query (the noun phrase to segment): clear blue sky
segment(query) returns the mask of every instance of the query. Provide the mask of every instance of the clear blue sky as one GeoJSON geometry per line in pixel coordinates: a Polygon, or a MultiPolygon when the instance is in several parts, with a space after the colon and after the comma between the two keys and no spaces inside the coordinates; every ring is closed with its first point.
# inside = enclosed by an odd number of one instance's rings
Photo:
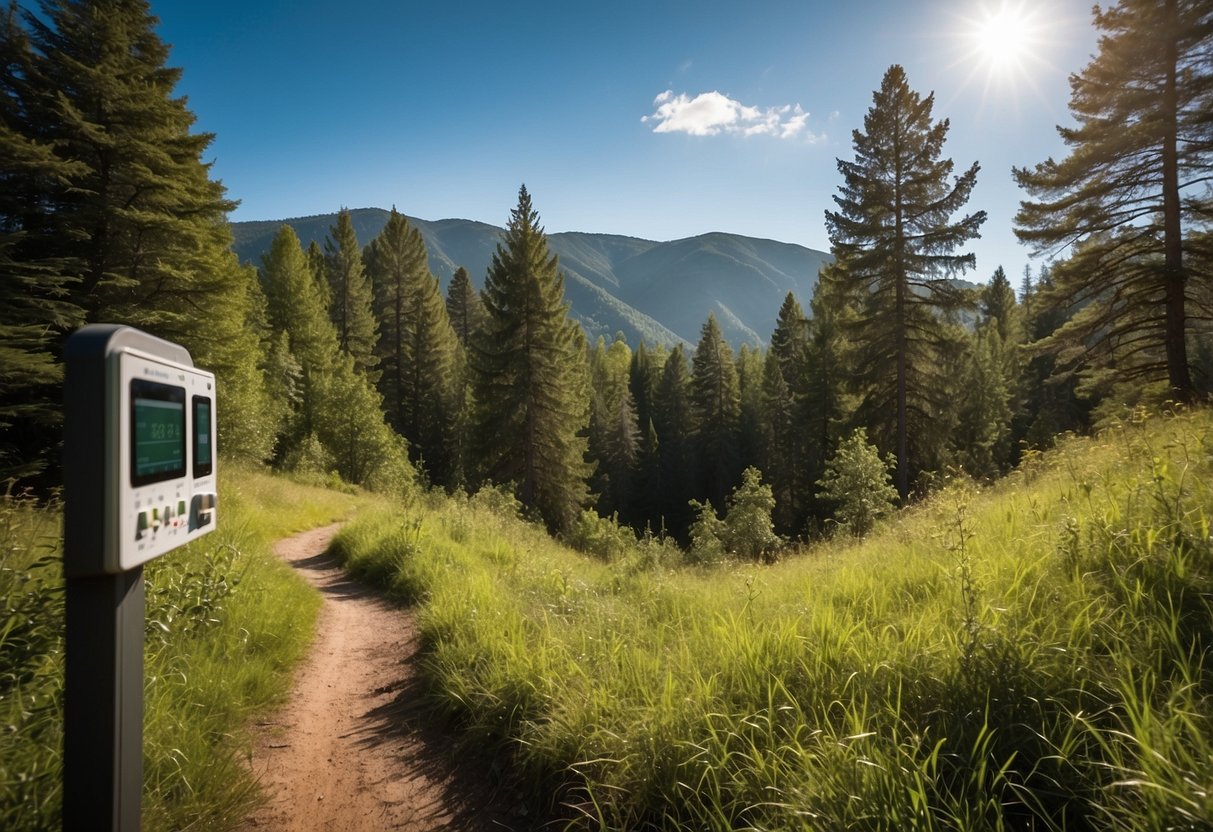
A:
{"type": "Polygon", "coordinates": [[[983,282],[1002,263],[1016,286],[1029,252],[1016,243],[1010,225],[1020,197],[1009,170],[1064,153],[1054,125],[1070,124],[1068,75],[1085,65],[1096,48],[1088,0],[832,0],[828,2],[497,2],[316,2],[312,0],[183,2],[151,1],[174,65],[185,69],[181,85],[202,130],[214,132],[213,172],[241,204],[233,220],[278,219],[359,207],[391,207],[427,220],[458,216],[503,225],[524,181],[548,231],[604,231],[664,241],[720,230],[829,249],[823,218],[840,181],[835,158],[852,158],[851,131],[861,125],[884,71],[895,62],[905,67],[912,88],[936,96],[934,115],[952,121],[945,151],[961,171],[975,160],[983,166],[968,209],[989,212],[971,278],[983,282]],[[978,35],[993,16],[993,42],[978,35]]]}

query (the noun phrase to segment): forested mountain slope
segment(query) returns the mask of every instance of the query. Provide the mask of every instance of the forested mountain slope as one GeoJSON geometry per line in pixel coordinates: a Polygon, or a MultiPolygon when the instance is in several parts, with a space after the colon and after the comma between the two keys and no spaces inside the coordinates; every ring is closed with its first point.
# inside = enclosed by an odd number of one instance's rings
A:
{"type": "MultiPolygon", "coordinates": [[[[574,317],[583,324],[591,338],[622,331],[633,344],[641,340],[669,345],[682,341],[693,344],[708,313],[715,312],[725,337],[734,345],[765,343],[775,325],[775,313],[789,290],[804,302],[811,296],[820,266],[830,260],[830,255],[798,245],[717,232],[669,242],[658,242],[619,235],[567,232],[549,235],[551,249],[559,256],[574,317]]],[[[479,287],[503,229],[477,221],[454,219],[431,221],[409,218],[425,238],[431,270],[445,288],[456,269],[464,266],[479,287]]],[[[282,223],[291,224],[305,247],[313,241],[323,243],[337,215],[318,216],[232,224],[236,252],[242,260],[257,263],[282,223]]],[[[380,208],[352,209],[350,213],[359,241],[365,245],[379,233],[390,214],[380,208]]]]}

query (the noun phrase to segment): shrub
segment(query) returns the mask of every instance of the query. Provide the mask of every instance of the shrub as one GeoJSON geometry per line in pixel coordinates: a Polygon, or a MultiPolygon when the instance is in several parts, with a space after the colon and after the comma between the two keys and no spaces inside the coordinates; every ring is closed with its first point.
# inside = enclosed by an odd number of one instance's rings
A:
{"type": "Polygon", "coordinates": [[[827,466],[825,474],[818,483],[822,488],[818,495],[837,505],[833,519],[856,537],[862,537],[872,529],[876,521],[892,511],[897,495],[889,476],[891,465],[889,461],[881,459],[876,448],[867,441],[866,430],[858,427],[850,437],[842,441],[827,466]]]}
{"type": "Polygon", "coordinates": [[[771,487],[761,483],[761,473],[757,468],[749,467],[744,471],[742,482],[732,493],[724,522],[723,541],[726,550],[731,554],[754,560],[762,558],[770,561],[780,541],[773,529],[772,514],[775,504],[771,487]]]}

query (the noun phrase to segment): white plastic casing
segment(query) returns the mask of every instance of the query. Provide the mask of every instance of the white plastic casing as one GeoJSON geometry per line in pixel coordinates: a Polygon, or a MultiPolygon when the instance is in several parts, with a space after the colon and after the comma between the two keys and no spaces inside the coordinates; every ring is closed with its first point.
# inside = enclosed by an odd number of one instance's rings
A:
{"type": "Polygon", "coordinates": [[[216,388],[214,374],[122,345],[106,356],[108,424],[117,428],[108,431],[105,455],[108,486],[103,567],[108,573],[128,571],[215,529],[217,516],[216,457],[216,388]],[[167,446],[161,457],[149,456],[145,449],[156,444],[167,446]],[[184,432],[176,448],[178,425],[184,432]],[[149,442],[154,431],[161,438],[149,442]]]}

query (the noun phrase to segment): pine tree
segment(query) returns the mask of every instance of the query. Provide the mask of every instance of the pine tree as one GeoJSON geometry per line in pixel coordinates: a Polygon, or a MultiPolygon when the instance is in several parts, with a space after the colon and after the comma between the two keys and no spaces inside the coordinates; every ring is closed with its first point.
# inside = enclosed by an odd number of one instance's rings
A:
{"type": "Polygon", "coordinates": [[[1018,314],[1018,306],[1014,292],[1002,266],[997,267],[988,284],[981,290],[979,306],[980,313],[985,323],[991,323],[997,328],[999,336],[1004,343],[1018,341],[1018,331],[1021,327],[1018,314]]]}
{"type": "Polygon", "coordinates": [[[598,495],[597,510],[601,516],[621,515],[625,522],[632,522],[633,484],[636,478],[640,447],[640,437],[635,404],[629,386],[632,352],[620,333],[608,349],[601,337],[588,357],[590,377],[590,420],[588,441],[590,457],[596,462],[596,470],[591,480],[591,489],[598,495]]]}
{"type": "Polygon", "coordinates": [[[341,350],[353,357],[355,370],[368,375],[373,382],[378,380],[377,335],[371,284],[365,271],[361,251],[348,209],[342,208],[325,244],[326,271],[330,302],[330,316],[336,329],[341,350]]]}
{"type": "Polygon", "coordinates": [[[979,168],[976,163],[952,180],[953,162],[940,156],[950,122],[932,122],[933,93],[924,99],[909,88],[904,70],[895,64],[887,71],[865,118],[864,130],[852,132],[856,161],[837,161],[844,181],[835,200],[840,210],[825,215],[835,257],[844,267],[840,274],[862,286],[860,320],[850,333],[856,347],[856,372],[863,389],[863,421],[878,429],[878,438],[892,446],[897,460],[896,489],[903,500],[908,497],[911,475],[918,467],[911,458],[913,434],[927,429],[948,406],[940,373],[940,355],[949,349],[949,334],[939,318],[968,304],[966,295],[949,278],[974,264],[974,256],[951,254],[962,243],[976,236],[986,214],[978,211],[953,222],[950,217],[967,202],[979,168]]]}
{"type": "Polygon", "coordinates": [[[781,532],[791,534],[801,530],[807,513],[811,479],[807,479],[810,426],[807,422],[806,397],[809,322],[795,296],[789,291],[780,309],[767,358],[762,387],[763,415],[762,435],[765,448],[762,470],[766,473],[776,499],[776,525],[781,532]]]}
{"type": "Polygon", "coordinates": [[[398,495],[411,490],[415,474],[408,460],[407,443],[385,423],[381,398],[368,377],[355,369],[353,358],[339,348],[336,330],[323,307],[321,287],[293,229],[283,225],[263,260],[262,279],[266,286],[266,315],[277,346],[270,354],[276,364],[288,370],[299,367],[292,397],[299,405],[295,415],[284,424],[277,459],[283,467],[326,473],[332,468],[346,481],[398,495]]]}
{"type": "Polygon", "coordinates": [[[375,294],[375,311],[379,324],[379,390],[383,396],[388,422],[409,441],[410,458],[415,465],[423,465],[432,483],[450,488],[460,478],[455,459],[457,412],[456,368],[458,343],[436,278],[429,272],[426,248],[419,231],[393,208],[387,223],[372,243],[368,269],[375,294]]]}
{"type": "Polygon", "coordinates": [[[796,464],[794,453],[791,449],[805,433],[802,426],[798,425],[795,417],[796,405],[794,397],[787,385],[777,359],[773,353],[768,355],[764,367],[762,390],[762,436],[765,446],[764,457],[775,502],[775,525],[781,532],[792,533],[798,530],[797,511],[800,505],[798,483],[803,471],[796,464]]]}
{"type": "Polygon", "coordinates": [[[181,70],[165,66],[169,49],[155,34],[156,21],[142,0],[55,1],[43,3],[40,15],[26,15],[31,50],[20,94],[21,124],[36,145],[53,148],[56,159],[66,164],[53,175],[40,176],[28,193],[21,246],[9,255],[29,264],[61,257],[58,273],[45,279],[71,285],[70,301],[83,310],[86,322],[124,322],[186,346],[197,365],[215,371],[224,394],[224,404],[218,411],[220,448],[257,459],[268,450],[263,443],[269,433],[259,421],[266,403],[259,375],[261,336],[251,318],[257,305],[250,270],[242,269],[230,249],[232,240],[225,214],[234,207],[202,158],[214,136],[189,132],[195,120],[182,97],[172,97],[181,70]]]}
{"type": "Polygon", "coordinates": [[[737,453],[738,464],[742,469],[750,467],[765,468],[768,463],[764,438],[763,399],[763,380],[765,361],[762,350],[743,343],[737,354],[736,366],[739,392],[739,407],[737,453]]]}
{"type": "Polygon", "coordinates": [[[59,339],[82,322],[85,313],[70,297],[72,282],[70,263],[53,253],[51,246],[37,246],[41,214],[39,203],[40,184],[47,179],[68,179],[79,172],[79,166],[56,156],[52,146],[38,140],[25,103],[29,99],[28,76],[34,59],[15,4],[0,10],[0,483],[12,478],[27,479],[54,467],[62,418],[62,367],[57,358],[59,339]],[[42,250],[41,255],[29,255],[29,243],[42,250]]]}
{"type": "Polygon", "coordinates": [[[301,445],[315,434],[323,407],[323,380],[331,374],[337,353],[336,334],[323,303],[320,286],[301,247],[299,239],[290,225],[283,225],[272,241],[270,251],[262,258],[261,277],[267,297],[266,312],[271,330],[284,336],[286,340],[273,360],[284,367],[298,366],[298,382],[288,398],[296,403],[296,408],[282,424],[278,441],[277,458],[280,464],[295,456],[301,445]]]}
{"type": "Polygon", "coordinates": [[[959,463],[973,477],[992,477],[1001,474],[1011,463],[1011,449],[1010,435],[1013,391],[1009,388],[1004,345],[995,318],[980,327],[970,338],[958,386],[956,430],[953,439],[959,463]]]}
{"type": "Polygon", "coordinates": [[[483,302],[472,284],[467,270],[460,266],[453,275],[447,290],[446,303],[447,314],[459,342],[466,347],[471,341],[474,333],[483,325],[485,314],[483,302]]]}
{"type": "Polygon", "coordinates": [[[325,310],[332,309],[332,295],[328,277],[328,267],[326,255],[317,240],[312,240],[305,251],[306,261],[315,281],[325,310]]]}
{"type": "Polygon", "coordinates": [[[695,434],[695,446],[700,468],[699,491],[715,505],[722,505],[740,472],[738,449],[740,418],[740,387],[732,351],[724,339],[713,313],[708,315],[693,358],[690,397],[695,434]]]}
{"type": "Polygon", "coordinates": [[[588,423],[582,351],[578,328],[568,317],[561,274],[524,185],[502,240],[492,258],[482,293],[487,317],[479,337],[473,339],[470,355],[477,409],[476,436],[484,477],[499,483],[512,482],[523,505],[538,512],[551,530],[569,529],[583,506],[588,503],[585,429],[588,423]]]}
{"type": "Polygon", "coordinates": [[[1079,73],[1072,75],[1070,109],[1079,124],[1057,130],[1071,150],[1067,158],[1013,171],[1018,182],[1035,199],[1023,202],[1015,220],[1017,236],[1040,253],[1056,254],[1069,248],[1070,256],[1053,269],[1051,290],[1038,300],[1059,309],[1077,304],[1086,306],[1040,346],[1057,356],[1061,369],[1114,365],[1118,380],[1165,381],[1172,395],[1190,401],[1195,393],[1187,350],[1191,314],[1208,318],[1213,311],[1199,303],[1193,286],[1185,232],[1208,226],[1212,204],[1207,187],[1213,164],[1213,8],[1203,0],[1123,0],[1109,9],[1093,8],[1094,24],[1101,34],[1097,56],[1079,73]]]}
{"type": "Polygon", "coordinates": [[[465,484],[475,478],[469,449],[471,445],[472,415],[475,409],[472,398],[470,374],[467,351],[476,334],[483,326],[486,315],[481,297],[472,284],[465,268],[461,267],[456,270],[448,287],[446,301],[448,316],[459,342],[454,373],[455,421],[452,432],[453,442],[451,447],[452,463],[459,476],[459,484],[465,484]]]}
{"type": "Polygon", "coordinates": [[[629,371],[629,387],[636,405],[638,424],[646,426],[651,419],[656,392],[668,353],[661,349],[651,350],[642,340],[633,354],[629,371]]]}
{"type": "Polygon", "coordinates": [[[694,482],[694,442],[695,426],[693,409],[690,400],[690,373],[682,344],[677,344],[666,360],[655,396],[652,421],[657,435],[661,501],[657,508],[665,528],[680,540],[684,540],[692,517],[688,502],[697,494],[694,482]]]}
{"type": "Polygon", "coordinates": [[[805,434],[805,455],[800,477],[803,488],[809,495],[805,500],[807,517],[818,526],[828,518],[825,508],[813,493],[813,486],[824,474],[828,460],[832,457],[851,408],[846,390],[851,380],[851,355],[845,333],[853,324],[857,304],[850,290],[854,284],[843,279],[841,267],[831,264],[822,268],[810,302],[811,313],[805,350],[803,389],[795,398],[794,418],[805,434]]]}

